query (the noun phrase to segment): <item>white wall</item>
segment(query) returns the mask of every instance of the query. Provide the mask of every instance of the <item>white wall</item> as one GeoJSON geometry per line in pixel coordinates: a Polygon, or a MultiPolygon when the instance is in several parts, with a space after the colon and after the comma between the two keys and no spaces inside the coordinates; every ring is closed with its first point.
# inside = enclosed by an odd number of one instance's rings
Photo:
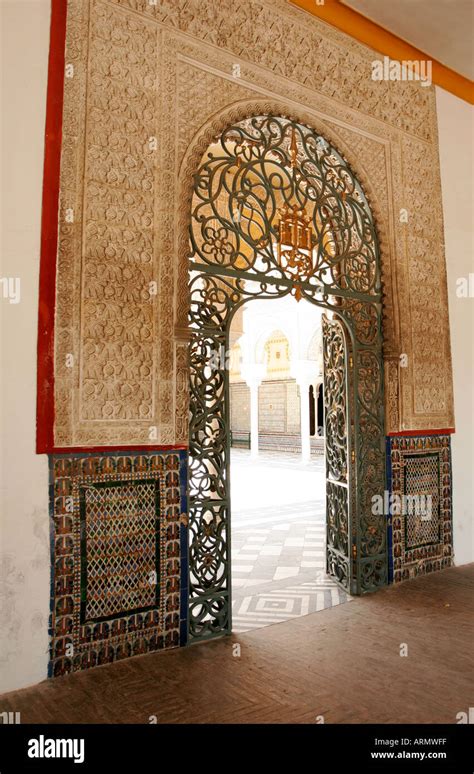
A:
{"type": "Polygon", "coordinates": [[[46,677],[50,578],[49,571],[48,476],[46,455],[35,455],[36,353],[41,202],[50,10],[50,0],[0,0],[1,28],[1,221],[0,225],[1,255],[0,277],[20,277],[21,301],[13,305],[0,293],[1,338],[0,349],[0,436],[1,440],[0,559],[0,692],[38,682],[46,677]]]}
{"type": "Polygon", "coordinates": [[[474,122],[473,118],[474,110],[470,105],[440,88],[436,88],[439,130],[439,137],[449,301],[450,325],[454,380],[455,418],[456,432],[452,439],[454,539],[455,561],[457,565],[474,561],[474,530],[473,526],[474,478],[473,418],[474,414],[474,298],[459,298],[457,292],[457,280],[474,272],[473,187],[474,173],[474,122]]]}
{"type": "MultiPolygon", "coordinates": [[[[48,473],[46,456],[35,455],[36,346],[42,174],[50,8],[49,0],[0,0],[2,28],[2,77],[1,96],[2,128],[1,277],[19,277],[21,281],[21,302],[15,305],[0,297],[1,333],[0,423],[1,427],[0,616],[0,692],[36,683],[46,677],[50,583],[49,568],[48,473]]],[[[472,109],[465,103],[438,88],[440,144],[455,390],[457,432],[453,439],[455,551],[457,564],[474,560],[472,516],[473,490],[473,367],[472,363],[474,299],[456,298],[456,279],[474,271],[472,261],[472,109]]]]}

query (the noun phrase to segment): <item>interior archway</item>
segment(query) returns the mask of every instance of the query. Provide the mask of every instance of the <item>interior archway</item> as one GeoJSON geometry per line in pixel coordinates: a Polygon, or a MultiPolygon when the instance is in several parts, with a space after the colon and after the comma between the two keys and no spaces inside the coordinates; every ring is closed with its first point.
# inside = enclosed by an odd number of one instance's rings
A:
{"type": "Polygon", "coordinates": [[[372,498],[385,490],[382,343],[379,251],[373,219],[364,192],[345,159],[320,135],[309,127],[286,118],[266,115],[246,119],[226,128],[205,153],[194,177],[190,233],[190,322],[191,338],[190,385],[191,389],[190,454],[190,596],[189,635],[196,640],[231,631],[230,594],[229,384],[226,354],[229,348],[229,323],[239,306],[253,298],[273,298],[293,294],[325,309],[323,324],[328,532],[327,570],[352,595],[371,591],[387,582],[386,528],[384,517],[372,512],[372,498]]]}

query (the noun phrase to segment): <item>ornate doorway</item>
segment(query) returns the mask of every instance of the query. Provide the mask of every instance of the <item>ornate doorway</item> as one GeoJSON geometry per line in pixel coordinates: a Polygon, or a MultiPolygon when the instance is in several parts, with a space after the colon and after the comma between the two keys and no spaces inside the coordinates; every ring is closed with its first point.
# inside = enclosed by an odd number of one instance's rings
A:
{"type": "Polygon", "coordinates": [[[228,354],[230,322],[235,311],[248,300],[295,295],[325,309],[323,325],[327,525],[327,571],[351,594],[373,591],[387,582],[386,518],[372,512],[372,498],[385,490],[382,339],[381,328],[382,308],[378,243],[370,209],[360,184],[342,155],[313,129],[287,118],[266,115],[250,118],[227,127],[208,149],[194,178],[190,233],[190,441],[189,496],[190,556],[189,639],[205,639],[231,631],[230,568],[230,450],[228,354]]]}

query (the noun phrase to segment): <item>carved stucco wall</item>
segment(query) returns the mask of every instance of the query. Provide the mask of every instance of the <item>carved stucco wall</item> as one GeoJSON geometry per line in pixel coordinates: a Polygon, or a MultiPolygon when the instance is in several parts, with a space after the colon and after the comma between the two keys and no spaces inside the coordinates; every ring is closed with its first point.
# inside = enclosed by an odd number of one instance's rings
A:
{"type": "Polygon", "coordinates": [[[187,228],[192,176],[210,140],[229,123],[249,115],[268,112],[287,115],[310,125],[329,139],[349,161],[365,190],[376,221],[381,250],[384,287],[384,353],[386,364],[387,431],[452,427],[453,423],[452,382],[434,89],[414,83],[372,82],[371,63],[377,54],[282,0],[159,0],[68,0],[68,14],[55,337],[55,445],[61,446],[187,442],[187,228]],[[399,354],[408,355],[407,368],[399,368],[399,354]],[[407,209],[408,223],[400,222],[400,209],[407,209]]]}

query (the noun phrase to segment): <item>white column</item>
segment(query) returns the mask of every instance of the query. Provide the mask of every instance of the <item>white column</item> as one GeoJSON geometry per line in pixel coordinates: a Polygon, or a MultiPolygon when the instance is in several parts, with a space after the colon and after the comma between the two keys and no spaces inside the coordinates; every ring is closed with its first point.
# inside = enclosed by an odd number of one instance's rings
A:
{"type": "Polygon", "coordinates": [[[251,447],[251,458],[258,458],[259,446],[259,390],[260,382],[255,380],[249,383],[250,393],[250,429],[251,435],[250,439],[251,447]]]}
{"type": "Polygon", "coordinates": [[[265,365],[257,363],[242,363],[241,373],[250,390],[250,410],[251,458],[257,458],[259,451],[259,388],[265,373],[265,365]]]}
{"type": "Polygon", "coordinates": [[[308,360],[296,360],[291,363],[291,374],[296,381],[299,388],[300,398],[300,422],[301,444],[301,458],[303,463],[309,463],[311,456],[310,429],[309,424],[309,386],[316,378],[318,371],[316,362],[308,360]]]}

